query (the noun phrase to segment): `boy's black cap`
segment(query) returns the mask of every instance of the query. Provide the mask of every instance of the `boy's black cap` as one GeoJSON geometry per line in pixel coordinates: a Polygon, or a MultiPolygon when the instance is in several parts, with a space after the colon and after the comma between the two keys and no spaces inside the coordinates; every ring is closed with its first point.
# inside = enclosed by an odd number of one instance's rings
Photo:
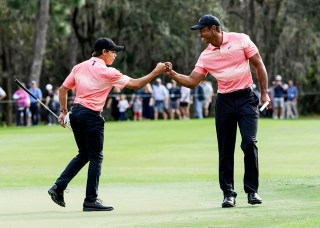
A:
{"type": "Polygon", "coordinates": [[[94,44],[93,49],[94,47],[94,51],[102,51],[104,49],[118,52],[124,50],[124,46],[118,46],[109,38],[103,37],[98,39],[97,39],[94,44]]]}
{"type": "Polygon", "coordinates": [[[202,28],[206,26],[212,26],[210,25],[220,26],[220,22],[218,18],[210,14],[205,14],[207,15],[204,15],[199,19],[198,24],[195,25],[190,28],[193,30],[197,30],[202,28]]]}

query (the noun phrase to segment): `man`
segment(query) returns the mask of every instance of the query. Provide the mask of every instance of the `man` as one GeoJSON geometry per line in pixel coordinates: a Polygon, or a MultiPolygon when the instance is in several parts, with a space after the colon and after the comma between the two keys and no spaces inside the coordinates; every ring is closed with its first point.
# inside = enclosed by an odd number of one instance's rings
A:
{"type": "Polygon", "coordinates": [[[282,82],[282,76],[277,74],[275,83],[273,87],[273,107],[274,111],[273,116],[274,119],[279,119],[277,118],[283,119],[284,117],[284,107],[285,109],[284,93],[286,92],[286,88],[284,84],[282,82]]]}
{"type": "Polygon", "coordinates": [[[298,111],[297,104],[298,94],[298,90],[296,86],[294,84],[292,80],[290,80],[288,81],[287,96],[287,103],[286,101],[287,108],[286,106],[287,114],[286,112],[287,118],[298,118],[298,111]]]}
{"type": "Polygon", "coordinates": [[[244,179],[244,189],[248,196],[248,203],[253,204],[260,204],[262,201],[258,194],[258,149],[256,145],[257,124],[259,115],[258,108],[258,99],[251,89],[253,82],[250,70],[250,64],[255,68],[257,77],[261,88],[261,102],[271,101],[267,93],[267,73],[263,62],[257,48],[247,35],[236,33],[222,32],[220,22],[217,18],[209,14],[201,17],[198,23],[190,28],[194,30],[199,30],[199,34],[202,40],[209,45],[201,54],[192,73],[188,76],[180,74],[171,69],[167,73],[170,77],[182,85],[188,87],[193,88],[199,84],[206,76],[209,73],[218,80],[218,93],[216,103],[216,129],[218,141],[219,155],[219,180],[224,196],[222,207],[234,207],[236,203],[235,199],[237,195],[234,189],[234,155],[237,127],[238,123],[242,139],[241,147],[244,153],[245,170],[244,179]]]}
{"type": "Polygon", "coordinates": [[[121,89],[125,87],[132,89],[138,89],[143,87],[157,75],[165,72],[166,68],[165,63],[158,63],[156,67],[150,74],[138,79],[133,79],[121,73],[114,68],[105,66],[112,64],[117,56],[116,52],[122,51],[125,47],[117,46],[110,38],[99,38],[94,44],[94,50],[93,57],[75,66],[62,85],[59,90],[60,114],[58,119],[60,124],[65,127],[64,121],[68,112],[67,107],[67,94],[69,90],[74,89],[76,90],[75,100],[70,115],[70,122],[79,151],[77,156],[73,158],[52,187],[50,188],[48,192],[54,202],[63,207],[65,207],[64,197],[63,193],[69,183],[83,167],[87,163],[89,162],[86,192],[86,197],[83,204],[83,211],[108,211],[113,210],[113,206],[104,205],[98,197],[99,178],[101,173],[101,166],[103,158],[104,122],[101,112],[105,104],[106,99],[113,86],[119,87],[121,89]]]}
{"type": "MultiPolygon", "coordinates": [[[[35,99],[31,96],[30,97],[30,102],[31,100],[30,107],[31,117],[32,121],[32,125],[37,125],[39,124],[40,114],[40,103],[35,99]]],[[[31,86],[30,91],[36,98],[41,100],[42,98],[42,92],[40,88],[39,89],[37,83],[34,79],[31,83],[31,86]]]]}
{"type": "Polygon", "coordinates": [[[196,118],[201,119],[203,119],[203,104],[205,99],[204,94],[204,90],[201,82],[194,88],[193,93],[193,100],[195,105],[196,113],[196,118]]]}
{"type": "Polygon", "coordinates": [[[169,92],[168,91],[164,85],[162,85],[162,82],[160,78],[157,78],[156,80],[156,84],[155,84],[152,86],[153,90],[153,96],[155,100],[154,109],[154,119],[158,121],[159,113],[161,113],[164,120],[167,120],[168,115],[167,115],[166,111],[166,107],[168,107],[169,92]]]}

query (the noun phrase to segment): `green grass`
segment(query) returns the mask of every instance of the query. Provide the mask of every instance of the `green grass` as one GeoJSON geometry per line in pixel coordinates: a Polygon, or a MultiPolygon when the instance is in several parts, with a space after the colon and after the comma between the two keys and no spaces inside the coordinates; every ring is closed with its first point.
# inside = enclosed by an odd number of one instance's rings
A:
{"type": "MultiPolygon", "coordinates": [[[[30,227],[40,227],[47,226],[47,222],[59,218],[60,224],[77,224],[78,227],[95,224],[91,227],[265,227],[320,227],[320,202],[319,198],[320,180],[320,129],[320,119],[279,120],[263,119],[259,121],[258,139],[260,174],[260,194],[263,199],[263,205],[253,206],[247,204],[242,182],[243,174],[243,154],[240,148],[241,137],[238,133],[235,157],[235,189],[238,193],[236,209],[221,209],[222,194],[219,188],[218,177],[218,154],[214,118],[204,120],[177,121],[109,122],[105,125],[104,160],[100,184],[102,192],[108,191],[108,200],[119,205],[117,210],[108,214],[94,213],[84,216],[80,211],[85,187],[87,167],[86,166],[70,184],[71,193],[67,195],[69,208],[56,208],[45,195],[42,204],[37,208],[21,208],[17,211],[14,205],[10,205],[12,213],[4,213],[5,206],[0,203],[0,226],[19,226],[18,220],[28,219],[30,227]]],[[[14,195],[18,200],[20,195],[28,193],[31,200],[34,195],[45,193],[47,188],[51,186],[70,160],[78,152],[71,132],[58,126],[51,127],[40,126],[27,128],[0,128],[0,201],[14,195]]],[[[54,222],[51,227],[59,227],[54,222]]]]}

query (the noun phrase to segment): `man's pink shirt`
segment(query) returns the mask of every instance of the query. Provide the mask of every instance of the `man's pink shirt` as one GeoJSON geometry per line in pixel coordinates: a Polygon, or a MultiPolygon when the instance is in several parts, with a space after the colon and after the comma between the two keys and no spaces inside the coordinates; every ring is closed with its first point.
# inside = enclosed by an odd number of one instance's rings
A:
{"type": "Polygon", "coordinates": [[[114,86],[123,89],[129,81],[131,77],[124,75],[116,69],[111,67],[107,67],[102,59],[95,57],[93,57],[88,60],[81,63],[73,67],[72,71],[65,80],[63,84],[66,88],[72,89],[76,89],[76,96],[74,102],[82,105],[92,110],[101,112],[104,106],[108,95],[114,86]]]}
{"type": "Polygon", "coordinates": [[[202,52],[195,67],[194,71],[198,73],[206,75],[209,73],[218,80],[218,93],[228,93],[250,87],[253,83],[252,77],[250,69],[249,59],[259,51],[256,46],[246,34],[223,32],[223,43],[220,47],[216,47],[211,44],[202,52]]]}

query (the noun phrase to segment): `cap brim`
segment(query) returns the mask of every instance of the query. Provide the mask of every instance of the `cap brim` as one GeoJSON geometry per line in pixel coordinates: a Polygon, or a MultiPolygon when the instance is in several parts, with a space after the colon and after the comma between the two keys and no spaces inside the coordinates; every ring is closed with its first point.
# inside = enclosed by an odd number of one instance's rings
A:
{"type": "Polygon", "coordinates": [[[193,26],[189,29],[196,30],[197,30],[201,29],[207,25],[202,25],[198,24],[193,26]]]}
{"type": "Polygon", "coordinates": [[[119,52],[124,50],[126,48],[123,46],[117,46],[113,48],[113,51],[119,52]]]}

